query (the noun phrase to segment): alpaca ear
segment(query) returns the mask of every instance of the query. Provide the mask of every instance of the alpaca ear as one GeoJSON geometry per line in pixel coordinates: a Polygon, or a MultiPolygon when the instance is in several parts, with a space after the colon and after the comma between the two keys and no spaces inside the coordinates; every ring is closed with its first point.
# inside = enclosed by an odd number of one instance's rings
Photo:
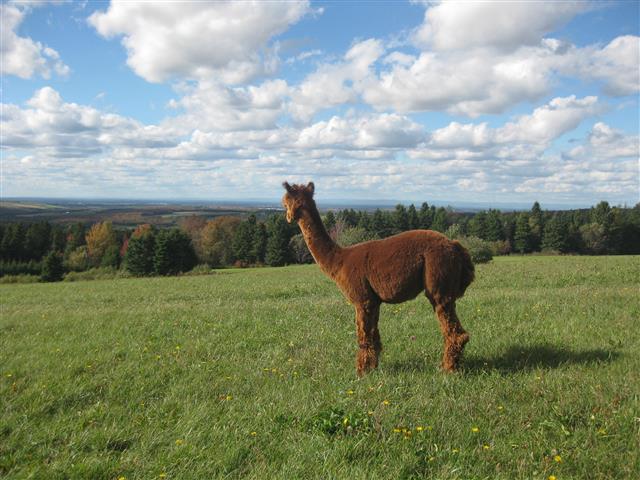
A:
{"type": "Polygon", "coordinates": [[[315,190],[315,186],[313,182],[309,182],[306,188],[309,193],[313,196],[315,190]]]}
{"type": "Polygon", "coordinates": [[[293,191],[293,189],[287,181],[286,181],[281,185],[288,191],[286,192],[292,193],[293,191]]]}

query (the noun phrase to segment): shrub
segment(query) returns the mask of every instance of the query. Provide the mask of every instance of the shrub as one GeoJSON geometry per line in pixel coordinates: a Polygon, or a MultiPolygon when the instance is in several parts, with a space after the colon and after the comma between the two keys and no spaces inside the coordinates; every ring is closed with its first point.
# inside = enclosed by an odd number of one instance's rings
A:
{"type": "Polygon", "coordinates": [[[493,256],[490,242],[488,242],[476,237],[461,237],[459,240],[469,252],[473,262],[476,264],[486,263],[492,260],[493,256]]]}
{"type": "Polygon", "coordinates": [[[65,275],[64,280],[69,282],[93,280],[109,280],[119,278],[128,278],[130,275],[126,270],[116,269],[112,267],[97,267],[81,272],[70,272],[65,275]]]}
{"type": "Polygon", "coordinates": [[[7,275],[0,278],[0,284],[16,284],[31,283],[35,283],[40,282],[40,275],[20,274],[22,275],[7,275]]]}
{"type": "Polygon", "coordinates": [[[89,269],[89,259],[86,245],[83,245],[70,252],[67,257],[65,264],[67,269],[71,271],[83,271],[89,269]]]}

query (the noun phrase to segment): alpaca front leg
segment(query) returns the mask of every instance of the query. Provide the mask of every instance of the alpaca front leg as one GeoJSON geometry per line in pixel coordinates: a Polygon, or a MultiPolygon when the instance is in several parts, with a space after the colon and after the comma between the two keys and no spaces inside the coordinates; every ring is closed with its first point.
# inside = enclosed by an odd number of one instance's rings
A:
{"type": "Polygon", "coordinates": [[[362,376],[371,370],[377,368],[378,364],[378,357],[382,347],[377,326],[379,314],[379,304],[356,305],[356,330],[359,349],[356,358],[356,369],[358,376],[362,376]]]}
{"type": "Polygon", "coordinates": [[[455,309],[455,302],[444,305],[437,305],[436,312],[444,339],[444,350],[442,366],[445,371],[453,371],[457,370],[465,345],[469,339],[469,335],[464,329],[458,319],[455,309]]]}

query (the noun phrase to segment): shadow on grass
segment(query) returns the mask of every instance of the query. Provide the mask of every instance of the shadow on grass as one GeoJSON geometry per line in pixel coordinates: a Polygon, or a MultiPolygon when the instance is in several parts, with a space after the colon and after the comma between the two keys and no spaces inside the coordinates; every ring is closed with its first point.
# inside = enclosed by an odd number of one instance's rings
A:
{"type": "MultiPolygon", "coordinates": [[[[497,372],[506,375],[524,371],[528,371],[540,368],[545,369],[553,369],[561,366],[578,364],[585,365],[613,362],[620,357],[620,353],[611,350],[597,349],[575,351],[550,345],[536,345],[532,346],[511,346],[503,353],[488,358],[470,355],[464,357],[461,370],[464,374],[479,374],[497,372]]],[[[413,358],[400,361],[390,362],[385,366],[387,370],[397,372],[406,372],[430,370],[436,367],[425,359],[419,358],[413,358]]]]}
{"type": "Polygon", "coordinates": [[[536,369],[553,369],[565,365],[588,365],[600,363],[609,363],[616,360],[620,356],[618,352],[601,349],[595,349],[575,351],[550,345],[535,345],[533,346],[512,346],[502,354],[487,358],[469,356],[463,363],[463,372],[468,373],[482,373],[497,371],[503,374],[507,374],[536,369]]]}

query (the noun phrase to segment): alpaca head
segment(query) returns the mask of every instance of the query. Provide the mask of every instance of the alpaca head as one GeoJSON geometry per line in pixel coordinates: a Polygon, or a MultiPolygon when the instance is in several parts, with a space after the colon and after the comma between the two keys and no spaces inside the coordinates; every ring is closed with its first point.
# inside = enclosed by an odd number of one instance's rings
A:
{"type": "Polygon", "coordinates": [[[299,220],[302,210],[312,208],[315,204],[313,200],[314,188],[313,182],[309,182],[308,185],[291,185],[287,182],[283,182],[283,186],[286,190],[286,192],[282,199],[282,203],[286,210],[286,216],[288,223],[299,220]]]}

